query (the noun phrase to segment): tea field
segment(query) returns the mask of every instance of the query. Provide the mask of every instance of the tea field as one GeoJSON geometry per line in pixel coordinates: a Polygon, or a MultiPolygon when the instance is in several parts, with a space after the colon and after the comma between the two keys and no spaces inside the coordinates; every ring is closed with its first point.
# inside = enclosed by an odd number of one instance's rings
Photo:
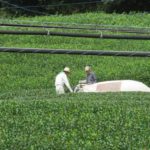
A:
{"type": "MultiPolygon", "coordinates": [[[[150,86],[150,58],[135,58],[113,57],[87,56],[54,55],[36,54],[20,54],[0,53],[0,149],[115,149],[150,149],[150,95],[147,93],[115,93],[93,94],[69,94],[58,96],[55,93],[54,80],[57,73],[62,70],[65,65],[71,68],[70,80],[72,87],[76,85],[78,81],[85,78],[84,66],[90,64],[98,77],[98,81],[126,79],[138,80],[150,86]]],[[[57,49],[94,50],[142,51],[150,51],[150,41],[122,40],[87,39],[81,38],[58,37],[44,36],[22,36],[0,35],[0,47],[42,48],[57,49]]],[[[123,26],[150,27],[150,14],[138,14],[133,13],[129,14],[107,14],[106,13],[93,13],[75,14],[67,16],[56,16],[25,17],[13,18],[20,23],[25,23],[34,21],[38,21],[39,25],[45,24],[44,22],[66,23],[91,24],[99,24],[123,26]]],[[[13,19],[0,18],[1,22],[6,23],[14,23],[13,19]]],[[[1,30],[12,30],[12,27],[1,27],[1,30]]],[[[15,30],[25,30],[21,28],[15,28],[15,30]]],[[[78,31],[69,31],[72,32],[80,32],[78,31]]],[[[26,30],[31,30],[29,27],[26,30]]]]}

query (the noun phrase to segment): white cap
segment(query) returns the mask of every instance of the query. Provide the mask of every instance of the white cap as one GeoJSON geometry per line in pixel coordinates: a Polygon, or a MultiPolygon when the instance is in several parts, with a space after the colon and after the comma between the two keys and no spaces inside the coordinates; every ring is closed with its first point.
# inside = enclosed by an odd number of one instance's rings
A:
{"type": "Polygon", "coordinates": [[[65,67],[64,70],[64,72],[69,72],[70,74],[70,68],[69,67],[65,67]]]}
{"type": "Polygon", "coordinates": [[[85,69],[85,71],[90,71],[91,69],[91,67],[90,66],[86,66],[85,69]]]}

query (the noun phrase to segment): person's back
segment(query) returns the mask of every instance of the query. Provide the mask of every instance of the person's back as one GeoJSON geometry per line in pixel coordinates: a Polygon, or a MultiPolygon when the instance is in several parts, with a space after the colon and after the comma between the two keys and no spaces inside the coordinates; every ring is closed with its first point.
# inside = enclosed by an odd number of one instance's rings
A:
{"type": "Polygon", "coordinates": [[[61,85],[59,86],[64,86],[64,77],[66,76],[64,72],[61,72],[56,76],[55,81],[55,86],[61,85]]]}

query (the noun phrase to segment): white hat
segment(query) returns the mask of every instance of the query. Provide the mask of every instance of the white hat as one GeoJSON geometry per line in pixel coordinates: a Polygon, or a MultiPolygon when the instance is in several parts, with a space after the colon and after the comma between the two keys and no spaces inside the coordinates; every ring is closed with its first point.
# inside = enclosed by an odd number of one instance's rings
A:
{"type": "Polygon", "coordinates": [[[65,67],[64,70],[64,72],[69,72],[70,74],[70,68],[69,67],[65,67]]]}
{"type": "Polygon", "coordinates": [[[85,69],[85,71],[90,71],[91,69],[91,67],[90,66],[86,66],[85,69]]]}

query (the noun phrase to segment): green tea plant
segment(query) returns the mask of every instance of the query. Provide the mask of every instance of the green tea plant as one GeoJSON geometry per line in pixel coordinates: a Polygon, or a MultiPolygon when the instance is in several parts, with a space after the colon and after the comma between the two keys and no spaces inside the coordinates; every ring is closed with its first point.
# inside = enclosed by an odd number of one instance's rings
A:
{"type": "MultiPolygon", "coordinates": [[[[113,57],[87,56],[54,55],[34,54],[20,54],[0,53],[0,149],[59,149],[118,149],[150,149],[150,127],[149,129],[150,115],[150,95],[145,93],[116,93],[94,94],[69,94],[58,96],[55,93],[54,81],[56,74],[62,70],[65,65],[71,67],[70,81],[72,86],[76,85],[78,81],[85,78],[84,66],[90,64],[97,76],[99,81],[125,79],[131,79],[141,81],[150,86],[150,62],[149,58],[135,58],[113,57]]],[[[22,36],[0,35],[0,46],[5,47],[42,48],[88,50],[113,50],[146,51],[150,51],[150,41],[119,40],[112,40],[90,39],[60,37],[40,36],[22,36]]],[[[123,14],[119,15],[115,14],[93,13],[86,13],[84,14],[78,14],[67,16],[34,17],[30,18],[23,17],[17,18],[22,23],[26,20],[38,21],[42,24],[49,21],[53,22],[82,23],[90,23],[99,24],[128,26],[145,27],[149,27],[150,14],[123,14]]],[[[13,29],[7,27],[6,30],[13,29]]],[[[10,19],[8,22],[12,22],[10,19]]],[[[17,30],[21,30],[19,27],[17,30]]],[[[28,27],[26,30],[30,30],[28,27]]]]}

